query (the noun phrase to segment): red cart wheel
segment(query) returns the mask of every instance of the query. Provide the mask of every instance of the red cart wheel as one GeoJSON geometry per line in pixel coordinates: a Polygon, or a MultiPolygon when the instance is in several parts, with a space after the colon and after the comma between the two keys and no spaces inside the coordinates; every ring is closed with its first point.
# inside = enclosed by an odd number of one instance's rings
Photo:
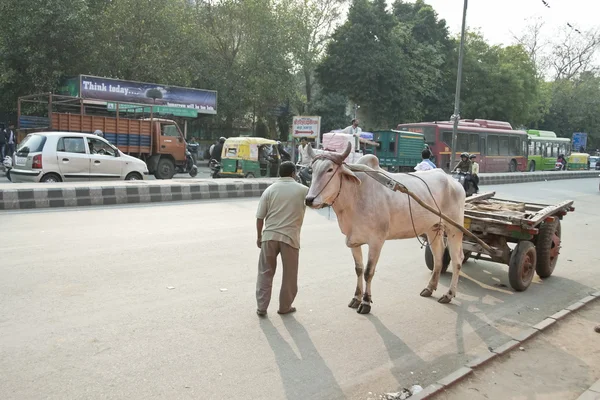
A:
{"type": "Polygon", "coordinates": [[[527,289],[531,283],[536,270],[537,255],[535,245],[531,242],[527,241],[523,241],[518,243],[514,250],[512,251],[509,266],[509,281],[511,286],[517,291],[523,291],[527,289]]]}
{"type": "Polygon", "coordinates": [[[561,243],[561,228],[560,221],[556,220],[555,222],[544,223],[540,226],[538,235],[536,240],[537,244],[537,256],[536,273],[542,278],[546,278],[552,275],[555,268],[560,251],[561,243]]]}

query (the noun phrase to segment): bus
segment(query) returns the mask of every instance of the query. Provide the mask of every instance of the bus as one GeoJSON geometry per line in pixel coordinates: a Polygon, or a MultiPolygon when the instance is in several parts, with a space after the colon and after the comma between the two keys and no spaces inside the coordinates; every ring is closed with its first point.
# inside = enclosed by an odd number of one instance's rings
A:
{"type": "Polygon", "coordinates": [[[554,132],[541,130],[527,130],[529,143],[528,150],[528,170],[532,172],[535,171],[545,171],[554,170],[558,156],[562,154],[566,157],[570,155],[571,151],[571,140],[567,138],[558,138],[554,132]]]}
{"type": "MultiPolygon", "coordinates": [[[[460,120],[458,125],[457,144],[455,162],[459,162],[462,151],[476,155],[480,168],[480,172],[495,173],[525,171],[527,166],[528,134],[523,131],[513,130],[511,125],[507,122],[477,119],[472,120],[460,120]]],[[[426,143],[429,147],[435,159],[434,161],[438,167],[448,171],[455,167],[450,165],[453,121],[439,121],[404,124],[398,125],[397,129],[401,131],[415,132],[424,134],[426,143]]]]}

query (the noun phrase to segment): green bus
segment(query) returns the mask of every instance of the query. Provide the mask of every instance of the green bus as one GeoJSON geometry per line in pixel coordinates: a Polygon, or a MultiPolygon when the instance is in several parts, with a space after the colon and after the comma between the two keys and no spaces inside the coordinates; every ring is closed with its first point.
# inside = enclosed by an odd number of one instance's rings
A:
{"type": "Polygon", "coordinates": [[[528,130],[528,171],[545,171],[554,170],[558,156],[562,154],[566,157],[571,153],[571,141],[567,138],[558,138],[555,133],[551,131],[535,130],[528,130]]]}

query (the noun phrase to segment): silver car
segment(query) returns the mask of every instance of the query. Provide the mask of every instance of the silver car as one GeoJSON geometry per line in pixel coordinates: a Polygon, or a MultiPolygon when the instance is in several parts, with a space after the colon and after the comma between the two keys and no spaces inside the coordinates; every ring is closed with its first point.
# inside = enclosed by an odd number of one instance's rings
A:
{"type": "Polygon", "coordinates": [[[142,180],[148,173],[147,165],[142,160],[126,155],[103,138],[92,134],[64,132],[41,132],[29,134],[19,145],[13,157],[13,167],[10,173],[11,181],[16,182],[48,182],[102,180],[142,180]]]}

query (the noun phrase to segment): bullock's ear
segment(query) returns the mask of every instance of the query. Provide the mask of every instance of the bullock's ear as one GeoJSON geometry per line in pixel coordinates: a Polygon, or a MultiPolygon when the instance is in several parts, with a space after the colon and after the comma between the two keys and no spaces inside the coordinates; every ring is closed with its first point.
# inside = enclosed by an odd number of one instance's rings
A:
{"type": "Polygon", "coordinates": [[[362,184],[361,183],[361,180],[348,168],[344,165],[342,165],[342,171],[343,177],[344,177],[352,181],[358,185],[362,184]]]}

